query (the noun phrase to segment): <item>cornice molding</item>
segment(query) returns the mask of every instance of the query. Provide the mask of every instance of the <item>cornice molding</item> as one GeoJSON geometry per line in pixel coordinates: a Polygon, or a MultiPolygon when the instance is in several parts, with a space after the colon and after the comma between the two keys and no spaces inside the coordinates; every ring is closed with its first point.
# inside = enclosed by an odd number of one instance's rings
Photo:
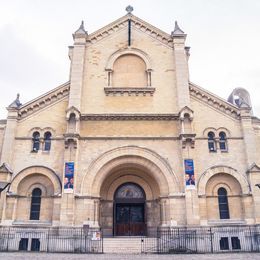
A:
{"type": "Polygon", "coordinates": [[[106,141],[111,140],[163,140],[179,141],[180,139],[179,137],[169,136],[162,137],[160,136],[148,136],[150,137],[144,136],[121,136],[116,137],[110,136],[91,136],[87,137],[80,137],[79,140],[102,140],[106,141]]]}
{"type": "Polygon", "coordinates": [[[153,96],[154,92],[155,92],[155,88],[147,87],[141,88],[137,87],[139,88],[134,87],[130,88],[121,88],[105,87],[104,90],[107,96],[116,96],[120,95],[121,96],[127,95],[128,96],[140,96],[138,95],[147,96],[145,95],[153,96]]]}
{"type": "Polygon", "coordinates": [[[148,23],[133,15],[129,16],[130,15],[126,15],[111,23],[95,32],[94,32],[88,36],[87,41],[88,42],[92,44],[97,42],[122,29],[127,27],[128,25],[128,20],[131,19],[131,24],[133,28],[147,34],[148,35],[153,38],[170,47],[173,47],[173,43],[172,36],[169,34],[155,27],[148,23]]]}
{"type": "Polygon", "coordinates": [[[71,82],[68,82],[52,90],[33,100],[25,104],[19,108],[18,113],[18,119],[22,119],[32,114],[41,109],[46,107],[69,95],[70,83],[71,82]]]}
{"type": "Polygon", "coordinates": [[[166,121],[173,120],[177,120],[179,119],[179,115],[177,114],[82,114],[80,119],[84,121],[107,121],[112,120],[116,121],[121,120],[119,121],[128,120],[147,120],[151,121],[156,120],[168,120],[166,121]]]}
{"type": "Polygon", "coordinates": [[[213,94],[190,82],[189,85],[190,92],[191,96],[199,100],[216,109],[221,112],[226,114],[236,119],[240,119],[240,112],[238,108],[230,103],[213,94]]]}

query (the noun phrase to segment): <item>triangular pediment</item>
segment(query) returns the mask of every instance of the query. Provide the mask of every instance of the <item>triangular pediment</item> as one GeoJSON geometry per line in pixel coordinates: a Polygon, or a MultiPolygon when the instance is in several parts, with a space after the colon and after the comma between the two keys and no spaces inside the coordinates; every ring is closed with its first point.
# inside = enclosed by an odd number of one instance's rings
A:
{"type": "Polygon", "coordinates": [[[74,113],[76,116],[76,118],[79,118],[81,113],[80,112],[75,106],[73,106],[69,107],[66,111],[66,116],[67,120],[69,120],[70,114],[74,113]]]}
{"type": "Polygon", "coordinates": [[[255,172],[260,172],[260,167],[255,163],[253,163],[249,168],[247,171],[248,173],[255,172]]]}
{"type": "Polygon", "coordinates": [[[188,114],[190,118],[193,118],[193,115],[194,111],[190,108],[187,106],[184,107],[180,110],[179,115],[180,118],[184,118],[184,115],[187,114],[188,114]]]}
{"type": "Polygon", "coordinates": [[[3,163],[0,167],[0,173],[8,173],[12,174],[13,173],[10,167],[5,163],[3,163]]]}
{"type": "Polygon", "coordinates": [[[110,36],[111,35],[121,30],[128,28],[128,24],[129,18],[131,21],[131,27],[141,32],[150,36],[166,45],[173,47],[172,46],[172,36],[169,34],[148,23],[137,17],[131,14],[128,14],[124,16],[115,21],[100,29],[88,35],[87,41],[90,43],[95,43],[98,41],[110,36]]]}
{"type": "Polygon", "coordinates": [[[189,85],[190,93],[191,97],[192,97],[201,102],[206,104],[206,105],[211,107],[219,112],[237,119],[240,117],[240,109],[235,106],[227,101],[208,91],[190,82],[189,85]]]}
{"type": "Polygon", "coordinates": [[[57,102],[61,100],[69,95],[70,83],[71,82],[66,82],[68,83],[63,84],[52,90],[26,103],[20,107],[18,111],[19,119],[22,119],[39,111],[57,102]]]}

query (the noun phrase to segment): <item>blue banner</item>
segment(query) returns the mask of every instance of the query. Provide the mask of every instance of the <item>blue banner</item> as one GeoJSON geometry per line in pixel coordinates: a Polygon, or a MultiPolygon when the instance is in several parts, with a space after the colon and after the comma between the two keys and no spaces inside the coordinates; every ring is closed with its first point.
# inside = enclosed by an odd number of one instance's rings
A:
{"type": "Polygon", "coordinates": [[[186,186],[194,186],[195,184],[194,168],[194,164],[192,159],[186,159],[184,160],[185,176],[185,182],[186,186]]]}
{"type": "Polygon", "coordinates": [[[73,189],[74,185],[74,162],[66,162],[65,165],[65,170],[64,185],[64,189],[73,189]]]}

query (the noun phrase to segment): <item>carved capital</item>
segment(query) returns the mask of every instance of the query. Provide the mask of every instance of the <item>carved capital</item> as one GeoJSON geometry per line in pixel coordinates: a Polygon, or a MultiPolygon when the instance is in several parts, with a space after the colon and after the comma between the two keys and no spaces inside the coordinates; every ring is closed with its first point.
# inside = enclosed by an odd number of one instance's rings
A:
{"type": "Polygon", "coordinates": [[[73,146],[75,150],[76,148],[77,150],[78,141],[80,136],[78,135],[80,134],[65,134],[64,137],[65,137],[64,141],[65,145],[65,149],[66,149],[70,146],[73,146]]]}
{"type": "Polygon", "coordinates": [[[195,146],[195,138],[196,134],[180,134],[180,139],[182,143],[182,148],[185,149],[188,143],[189,145],[190,143],[191,148],[194,148],[195,146]]]}

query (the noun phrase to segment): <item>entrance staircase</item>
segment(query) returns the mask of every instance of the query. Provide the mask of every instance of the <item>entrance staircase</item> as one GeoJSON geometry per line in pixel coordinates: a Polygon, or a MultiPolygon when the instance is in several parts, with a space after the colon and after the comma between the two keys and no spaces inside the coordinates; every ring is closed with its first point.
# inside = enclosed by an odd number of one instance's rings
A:
{"type": "Polygon", "coordinates": [[[142,250],[142,238],[140,237],[129,237],[123,236],[125,237],[117,237],[103,238],[103,252],[105,253],[132,254],[140,254],[142,250]]]}

